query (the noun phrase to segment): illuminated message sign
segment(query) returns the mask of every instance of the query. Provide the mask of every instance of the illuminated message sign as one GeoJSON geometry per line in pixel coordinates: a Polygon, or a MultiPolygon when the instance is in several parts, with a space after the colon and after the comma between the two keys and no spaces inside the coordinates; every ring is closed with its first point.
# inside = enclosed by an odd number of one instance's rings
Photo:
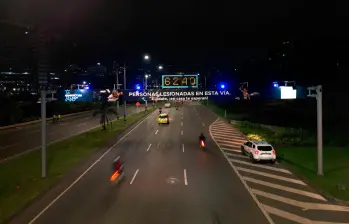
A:
{"type": "Polygon", "coordinates": [[[146,98],[147,100],[168,101],[195,101],[206,100],[210,97],[232,97],[230,92],[225,90],[224,91],[212,90],[191,90],[187,89],[173,90],[168,90],[162,89],[164,90],[152,90],[136,91],[128,90],[124,93],[124,97],[128,100],[136,100],[140,98],[146,98]]]}
{"type": "Polygon", "coordinates": [[[198,75],[196,74],[192,74],[194,75],[163,75],[162,78],[162,88],[198,88],[198,75]]]}

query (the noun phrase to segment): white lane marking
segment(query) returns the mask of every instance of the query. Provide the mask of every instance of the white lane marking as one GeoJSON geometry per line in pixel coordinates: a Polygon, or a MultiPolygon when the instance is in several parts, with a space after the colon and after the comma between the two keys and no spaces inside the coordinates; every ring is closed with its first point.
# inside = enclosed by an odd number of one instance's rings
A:
{"type": "Polygon", "coordinates": [[[248,177],[243,177],[244,180],[250,182],[261,185],[289,192],[300,195],[310,197],[316,199],[317,199],[324,201],[328,201],[323,197],[321,195],[306,191],[300,190],[293,188],[268,182],[252,178],[248,177]]]}
{"type": "Polygon", "coordinates": [[[242,161],[240,160],[230,159],[231,162],[242,164],[250,166],[257,167],[273,171],[285,173],[289,174],[293,174],[291,172],[285,169],[278,168],[270,166],[263,165],[257,164],[253,164],[249,162],[242,161]]]}
{"type": "Polygon", "coordinates": [[[139,169],[137,169],[133,176],[133,178],[131,180],[130,185],[133,183],[139,171],[139,169]]]}
{"type": "Polygon", "coordinates": [[[185,168],[184,171],[184,179],[185,185],[188,185],[187,175],[186,170],[185,168]]]}
{"type": "MultiPolygon", "coordinates": [[[[100,124],[95,126],[81,131],[56,140],[48,143],[47,144],[46,146],[48,146],[55,143],[65,140],[83,133],[90,131],[99,127],[100,127],[100,124]]],[[[37,146],[29,149],[25,151],[14,155],[10,157],[8,157],[4,159],[0,160],[0,163],[6,162],[7,161],[21,156],[29,153],[36,150],[41,149],[41,146],[37,146]]],[[[156,112],[155,111],[151,113],[150,113],[146,119],[147,119],[152,115],[156,112]]],[[[118,121],[117,120],[119,119],[115,119],[110,122],[118,121]]],[[[136,113],[131,113],[128,115],[134,114],[136,113]]]]}
{"type": "Polygon", "coordinates": [[[181,126],[183,126],[183,122],[181,122],[181,126]]]}
{"type": "Polygon", "coordinates": [[[184,144],[182,146],[183,154],[185,150],[184,144]]]}
{"type": "Polygon", "coordinates": [[[230,145],[233,146],[233,145],[238,147],[241,146],[242,143],[240,142],[236,142],[233,140],[226,140],[216,139],[216,141],[220,144],[225,145],[223,144],[229,143],[226,145],[230,145]]]}
{"type": "MultiPolygon", "coordinates": [[[[225,157],[226,159],[229,163],[233,170],[240,180],[241,182],[245,187],[250,194],[252,198],[260,209],[270,224],[274,224],[274,222],[271,218],[270,216],[263,207],[261,203],[260,203],[256,197],[252,192],[249,187],[244,180],[243,180],[241,175],[233,164],[230,163],[229,160],[228,156],[225,154],[223,150],[219,145],[213,137],[213,140],[216,144],[217,146],[221,151],[225,157]]],[[[212,123],[209,128],[210,135],[213,136],[211,131],[212,123]]],[[[216,121],[213,124],[219,120],[219,116],[216,121]]]]}
{"type": "Polygon", "coordinates": [[[237,145],[232,145],[220,143],[218,143],[218,140],[217,142],[220,146],[224,148],[235,149],[240,149],[241,147],[237,145]]]}
{"type": "Polygon", "coordinates": [[[86,123],[82,123],[78,125],[76,126],[78,127],[86,125],[86,123]]]}
{"type": "Polygon", "coordinates": [[[159,130],[156,130],[155,134],[156,136],[159,130]]]}
{"type": "Polygon", "coordinates": [[[261,172],[249,169],[238,167],[236,167],[237,170],[254,174],[271,178],[282,180],[284,181],[293,183],[298,184],[305,186],[308,186],[305,183],[300,180],[295,179],[291,178],[284,177],[263,172],[261,172]]]}
{"type": "Polygon", "coordinates": [[[61,193],[52,201],[37,215],[27,224],[32,224],[45,212],[56,202],[64,195],[90,171],[99,161],[103,158],[120,142],[124,139],[136,129],[149,118],[151,117],[150,115],[154,115],[156,111],[154,111],[154,112],[150,114],[138,124],[132,129],[122,137],[113,145],[102,155],[90,166],[71,184],[61,193]]]}
{"type": "Polygon", "coordinates": [[[183,129],[181,132],[181,135],[183,135],[183,129]]]}
{"type": "Polygon", "coordinates": [[[183,117],[180,118],[183,120],[183,117]]]}
{"type": "Polygon", "coordinates": [[[152,144],[150,144],[147,149],[146,151],[149,151],[152,144]]]}
{"type": "Polygon", "coordinates": [[[224,148],[224,150],[231,151],[232,152],[241,153],[241,150],[236,149],[232,149],[224,148]]]}
{"type": "Polygon", "coordinates": [[[182,115],[183,117],[183,112],[182,115]]]}
{"type": "Polygon", "coordinates": [[[269,193],[265,192],[255,189],[251,189],[252,192],[257,195],[281,202],[298,207],[302,208],[304,210],[317,210],[330,211],[345,212],[349,212],[349,207],[345,206],[336,205],[319,203],[314,203],[302,202],[284,197],[269,193]]]}
{"type": "Polygon", "coordinates": [[[233,136],[235,135],[232,135],[220,132],[216,132],[212,131],[213,136],[216,138],[230,138],[235,137],[236,141],[237,139],[242,141],[243,140],[247,141],[245,140],[248,139],[243,136],[241,135],[236,136],[238,135],[233,136]]]}
{"type": "MultiPolygon", "coordinates": [[[[226,153],[228,152],[224,153],[229,156],[240,158],[245,159],[250,159],[245,155],[233,153],[226,153]]],[[[241,153],[240,149],[239,152],[241,153]]]]}
{"type": "Polygon", "coordinates": [[[206,126],[204,125],[206,124],[202,123],[203,126],[206,126]]]}
{"type": "Polygon", "coordinates": [[[199,113],[196,114],[199,115],[199,113]]]}
{"type": "Polygon", "coordinates": [[[17,144],[10,144],[12,145],[8,145],[6,146],[0,147],[0,150],[8,148],[13,146],[17,144]]]}
{"type": "Polygon", "coordinates": [[[293,221],[297,223],[304,224],[349,224],[347,223],[343,223],[319,221],[315,221],[302,217],[299,216],[285,211],[280,210],[276,208],[265,205],[263,205],[264,209],[269,213],[283,218],[286,219],[293,221]]]}

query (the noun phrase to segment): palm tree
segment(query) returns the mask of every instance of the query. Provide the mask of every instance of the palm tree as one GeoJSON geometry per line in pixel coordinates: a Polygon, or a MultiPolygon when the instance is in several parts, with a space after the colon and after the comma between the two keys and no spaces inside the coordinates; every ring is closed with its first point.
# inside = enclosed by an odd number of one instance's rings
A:
{"type": "Polygon", "coordinates": [[[111,120],[108,116],[108,114],[112,113],[116,115],[117,117],[117,119],[119,119],[119,115],[117,111],[113,108],[110,108],[111,103],[108,102],[108,98],[109,94],[106,90],[106,93],[102,93],[101,96],[101,101],[102,103],[100,109],[96,111],[92,114],[94,118],[97,114],[101,114],[100,124],[102,125],[103,130],[106,130],[108,125],[112,126],[112,124],[111,120]]]}

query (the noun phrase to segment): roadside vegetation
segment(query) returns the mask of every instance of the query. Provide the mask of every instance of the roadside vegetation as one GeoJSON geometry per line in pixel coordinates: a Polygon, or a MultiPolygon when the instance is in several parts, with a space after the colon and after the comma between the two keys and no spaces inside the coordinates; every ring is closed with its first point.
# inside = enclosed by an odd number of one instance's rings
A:
{"type": "Polygon", "coordinates": [[[38,150],[0,164],[0,223],[4,222],[38,196],[48,190],[58,182],[61,178],[78,164],[86,159],[98,150],[107,145],[111,138],[124,131],[129,127],[153,111],[154,110],[148,107],[148,111],[144,111],[128,116],[126,122],[121,119],[113,122],[106,130],[99,128],[90,131],[51,145],[47,147],[47,178],[41,179],[41,151],[38,150]]]}
{"type": "MultiPolygon", "coordinates": [[[[324,150],[323,154],[324,162],[324,176],[317,176],[317,165],[316,126],[308,124],[316,119],[316,110],[313,110],[313,118],[308,117],[309,122],[304,121],[303,115],[306,117],[310,115],[298,108],[300,113],[287,113],[274,114],[272,125],[268,124],[269,114],[264,121],[263,118],[264,114],[256,114],[256,112],[245,113],[237,108],[233,110],[225,109],[226,107],[209,102],[207,106],[213,111],[231,123],[250,139],[265,140],[273,144],[277,151],[278,161],[286,166],[311,186],[330,198],[349,201],[349,146],[347,138],[347,131],[338,132],[341,128],[342,124],[338,124],[338,129],[331,129],[331,125],[325,124],[324,133],[324,150]],[[298,122],[294,122],[294,128],[291,123],[287,126],[278,125],[277,120],[282,120],[280,123],[284,124],[296,120],[303,120],[304,124],[298,122]]],[[[275,110],[283,111],[283,102],[274,102],[275,110]]],[[[265,110],[272,111],[272,106],[265,106],[269,109],[261,108],[258,110],[265,110]]],[[[249,101],[249,107],[255,107],[249,101]]],[[[333,120],[324,118],[325,122],[333,120]]],[[[303,105],[303,110],[309,109],[303,105]]],[[[347,123],[343,119],[341,123],[347,123]]],[[[242,102],[239,106],[245,105],[242,102]]],[[[260,102],[257,103],[261,106],[260,102]]]]}

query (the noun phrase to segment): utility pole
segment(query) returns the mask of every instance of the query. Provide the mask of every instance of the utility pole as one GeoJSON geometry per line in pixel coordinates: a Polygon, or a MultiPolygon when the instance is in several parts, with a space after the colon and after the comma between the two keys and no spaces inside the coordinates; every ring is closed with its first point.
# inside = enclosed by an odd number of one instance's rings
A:
{"type": "MultiPolygon", "coordinates": [[[[126,64],[125,62],[123,67],[124,83],[124,95],[126,92],[126,64]]],[[[126,99],[125,95],[123,96],[124,100],[124,122],[126,122],[126,99]]]]}
{"type": "Polygon", "coordinates": [[[308,90],[308,97],[315,97],[317,101],[317,155],[318,167],[317,174],[320,176],[324,175],[323,170],[323,128],[322,109],[322,85],[318,85],[318,86],[309,87],[308,90]],[[312,94],[311,91],[316,91],[316,92],[312,94]]]}
{"type": "MultiPolygon", "coordinates": [[[[119,93],[119,69],[118,68],[114,66],[115,67],[114,70],[115,68],[116,80],[116,89],[119,93]]],[[[117,113],[119,113],[119,100],[117,100],[117,113]]],[[[115,63],[114,61],[114,63],[113,66],[115,63]]]]}
{"type": "Polygon", "coordinates": [[[48,75],[50,67],[49,66],[48,55],[47,49],[48,50],[47,44],[48,46],[48,37],[47,30],[39,29],[37,32],[36,41],[37,45],[38,67],[38,84],[40,85],[41,93],[41,141],[42,147],[41,145],[42,151],[42,176],[44,179],[47,175],[46,160],[46,90],[48,83],[48,75]]]}

